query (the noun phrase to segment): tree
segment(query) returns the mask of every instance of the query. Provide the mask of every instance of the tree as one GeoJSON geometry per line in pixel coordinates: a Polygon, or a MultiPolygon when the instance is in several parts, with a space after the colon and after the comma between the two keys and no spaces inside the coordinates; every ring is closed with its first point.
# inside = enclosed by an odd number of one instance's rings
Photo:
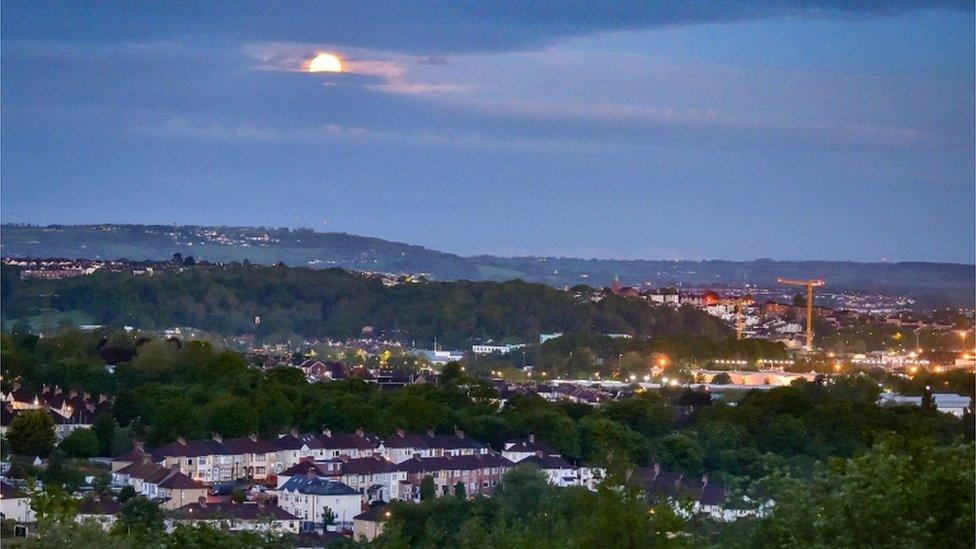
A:
{"type": "Polygon", "coordinates": [[[165,516],[163,510],[155,503],[141,495],[133,498],[125,503],[112,530],[117,533],[127,534],[146,539],[152,539],[165,531],[165,516]]]}
{"type": "Polygon", "coordinates": [[[334,525],[337,517],[336,513],[328,506],[323,507],[322,521],[323,529],[326,530],[331,526],[334,525]]]}
{"type": "Polygon", "coordinates": [[[937,406],[932,392],[930,388],[926,386],[922,394],[921,402],[920,406],[922,410],[929,412],[937,412],[937,406]]]}
{"type": "Polygon", "coordinates": [[[120,504],[124,504],[135,497],[137,494],[133,486],[129,485],[125,485],[120,491],[117,497],[117,499],[120,504]]]}
{"type": "Polygon", "coordinates": [[[700,474],[704,467],[704,458],[703,453],[697,441],[693,438],[683,433],[673,433],[658,441],[658,455],[665,466],[692,475],[700,474]]]}
{"type": "Polygon", "coordinates": [[[461,482],[457,482],[454,487],[454,494],[456,498],[462,499],[466,499],[466,492],[465,485],[461,482]]]}
{"type": "Polygon", "coordinates": [[[105,456],[111,455],[112,448],[115,432],[118,427],[116,420],[109,414],[104,412],[96,415],[91,429],[98,441],[98,454],[105,456]]]}
{"type": "Polygon", "coordinates": [[[939,447],[926,443],[900,441],[896,439],[882,442],[865,454],[817,471],[813,480],[809,482],[787,477],[775,479],[774,497],[776,504],[771,515],[762,521],[750,546],[761,547],[973,547],[976,540],[972,526],[974,511],[974,448],[971,443],[939,447]]]}
{"type": "Polygon", "coordinates": [[[47,457],[55,445],[55,429],[53,420],[47,412],[40,410],[26,410],[21,412],[13,419],[6,433],[6,437],[14,454],[32,456],[47,457]]]}
{"type": "Polygon", "coordinates": [[[99,440],[91,429],[77,429],[62,440],[59,446],[68,456],[78,458],[89,458],[99,454],[99,440]]]}
{"type": "Polygon", "coordinates": [[[47,519],[57,522],[66,522],[74,518],[79,501],[54,484],[45,486],[44,490],[31,494],[30,500],[32,509],[37,515],[39,519],[47,519]]]}
{"type": "Polygon", "coordinates": [[[436,486],[433,477],[428,475],[422,479],[420,487],[420,497],[422,501],[433,499],[436,495],[436,486]]]}
{"type": "Polygon", "coordinates": [[[732,382],[731,378],[729,374],[725,372],[720,372],[722,373],[717,374],[712,378],[711,383],[718,385],[724,385],[729,384],[732,382]]]}

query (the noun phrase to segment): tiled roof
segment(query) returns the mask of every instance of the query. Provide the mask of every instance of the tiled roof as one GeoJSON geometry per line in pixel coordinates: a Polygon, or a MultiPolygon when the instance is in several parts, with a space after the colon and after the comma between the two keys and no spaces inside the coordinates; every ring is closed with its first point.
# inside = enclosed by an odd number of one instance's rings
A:
{"type": "Polygon", "coordinates": [[[222,444],[227,449],[230,454],[248,454],[246,453],[260,454],[273,453],[278,451],[278,446],[272,442],[262,439],[253,439],[249,437],[240,438],[223,439],[222,444]]]}
{"type": "Polygon", "coordinates": [[[154,462],[150,462],[144,463],[140,461],[136,461],[116,472],[122,475],[127,475],[131,477],[146,480],[151,476],[158,473],[161,470],[165,472],[170,470],[154,462]]]}
{"type": "Polygon", "coordinates": [[[309,460],[302,460],[279,473],[278,476],[292,476],[312,474],[318,476],[327,476],[328,472],[323,465],[309,460]]]}
{"type": "Polygon", "coordinates": [[[163,481],[158,483],[158,487],[172,490],[177,489],[181,489],[204,488],[204,484],[198,481],[192,479],[186,475],[180,472],[176,472],[167,477],[163,481]]]}
{"type": "Polygon", "coordinates": [[[513,467],[514,463],[498,454],[477,454],[460,456],[423,458],[414,457],[396,465],[395,470],[411,473],[422,473],[446,470],[472,470],[493,467],[513,467]]]}
{"type": "Polygon", "coordinates": [[[530,463],[544,469],[570,469],[574,466],[560,456],[556,455],[552,455],[542,456],[534,455],[525,458],[517,463],[521,464],[530,463]]]}
{"type": "Polygon", "coordinates": [[[369,450],[378,448],[380,440],[376,437],[370,435],[355,433],[325,433],[317,436],[322,448],[339,450],[344,449],[369,450]]]}
{"type": "Polygon", "coordinates": [[[425,442],[425,447],[429,448],[446,449],[481,449],[486,447],[483,444],[462,434],[448,435],[433,435],[427,434],[422,437],[425,442]]]}
{"type": "Polygon", "coordinates": [[[314,434],[287,434],[278,438],[274,443],[279,449],[288,449],[295,450],[306,446],[311,449],[319,449],[323,448],[322,444],[314,434]]]}
{"type": "Polygon", "coordinates": [[[385,504],[381,504],[375,506],[364,512],[354,517],[354,520],[361,520],[366,521],[379,522],[386,519],[386,513],[389,507],[385,504]]]}
{"type": "Polygon", "coordinates": [[[278,491],[292,491],[304,494],[317,495],[360,495],[358,491],[343,483],[319,478],[313,478],[305,476],[295,476],[288,480],[278,491]]]}
{"type": "Polygon", "coordinates": [[[22,493],[14,486],[6,482],[0,481],[0,498],[5,499],[20,497],[24,497],[22,493]]]}
{"type": "Polygon", "coordinates": [[[226,447],[218,441],[209,439],[202,439],[183,442],[177,441],[158,448],[152,452],[152,456],[155,461],[161,461],[167,457],[193,457],[213,455],[228,455],[228,451],[226,447]]]}
{"type": "Polygon", "coordinates": [[[388,472],[395,470],[395,464],[379,456],[369,456],[371,457],[341,460],[341,467],[340,465],[341,474],[372,474],[388,472]]]}
{"type": "Polygon", "coordinates": [[[142,458],[150,454],[138,448],[134,448],[129,451],[118,456],[111,458],[115,461],[121,461],[136,462],[141,461],[142,458]]]}
{"type": "Polygon", "coordinates": [[[423,436],[407,433],[398,432],[386,438],[383,442],[383,445],[387,448],[426,448],[427,442],[423,436]]]}
{"type": "Polygon", "coordinates": [[[516,440],[510,440],[505,443],[505,451],[522,453],[529,452],[534,453],[541,452],[545,455],[555,455],[559,453],[554,448],[547,444],[537,440],[533,441],[528,439],[520,439],[516,440]]]}
{"type": "Polygon", "coordinates": [[[296,516],[277,506],[254,503],[191,503],[170,512],[170,517],[176,520],[209,520],[230,519],[252,521],[256,521],[269,519],[274,520],[299,520],[296,516]]]}
{"type": "Polygon", "coordinates": [[[121,511],[122,505],[113,499],[97,497],[84,499],[79,505],[77,511],[78,515],[116,515],[121,511]]]}

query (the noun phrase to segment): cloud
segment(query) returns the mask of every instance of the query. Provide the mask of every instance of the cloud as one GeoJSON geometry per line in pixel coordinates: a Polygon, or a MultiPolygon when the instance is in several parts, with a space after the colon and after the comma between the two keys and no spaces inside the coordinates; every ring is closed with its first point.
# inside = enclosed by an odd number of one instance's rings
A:
{"type": "Polygon", "coordinates": [[[208,35],[243,41],[297,41],[313,43],[334,42],[375,49],[432,54],[536,49],[566,38],[616,31],[648,29],[669,26],[732,22],[781,17],[834,18],[884,17],[921,9],[950,9],[972,12],[972,2],[961,0],[889,0],[880,2],[841,0],[773,0],[765,2],[735,2],[699,0],[625,0],[572,3],[550,0],[496,4],[474,0],[447,2],[424,0],[401,3],[393,10],[387,2],[352,1],[327,3],[314,0],[297,0],[283,6],[259,0],[209,3],[199,2],[184,4],[178,10],[165,3],[119,2],[40,4],[28,2],[5,2],[1,4],[0,31],[6,38],[50,38],[59,36],[68,41],[100,41],[139,40],[148,37],[178,37],[208,35]]]}
{"type": "MultiPolygon", "coordinates": [[[[368,77],[366,81],[356,82],[367,88],[390,93],[415,95],[468,92],[477,88],[473,85],[420,82],[410,76],[410,69],[419,66],[447,66],[446,59],[415,56],[328,44],[314,44],[282,42],[248,44],[243,51],[257,62],[260,69],[294,72],[307,72],[308,63],[319,53],[328,52],[341,56],[344,75],[368,77]]],[[[343,76],[331,73],[323,76],[334,82],[343,76]]]]}

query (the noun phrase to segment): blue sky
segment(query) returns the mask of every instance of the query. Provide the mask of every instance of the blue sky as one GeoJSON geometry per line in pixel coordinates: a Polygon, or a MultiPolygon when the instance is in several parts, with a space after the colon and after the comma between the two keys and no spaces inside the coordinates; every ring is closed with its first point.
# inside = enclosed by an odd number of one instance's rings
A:
{"type": "Polygon", "coordinates": [[[292,226],[376,236],[458,253],[639,258],[922,260],[968,262],[976,260],[974,229],[974,20],[970,5],[958,2],[821,2],[720,3],[684,2],[589,4],[577,11],[556,3],[504,4],[359,2],[62,4],[9,1],[2,3],[0,212],[4,222],[63,223],[122,222],[292,226]],[[310,74],[300,69],[317,52],[332,52],[343,58],[347,73],[310,74]]]}

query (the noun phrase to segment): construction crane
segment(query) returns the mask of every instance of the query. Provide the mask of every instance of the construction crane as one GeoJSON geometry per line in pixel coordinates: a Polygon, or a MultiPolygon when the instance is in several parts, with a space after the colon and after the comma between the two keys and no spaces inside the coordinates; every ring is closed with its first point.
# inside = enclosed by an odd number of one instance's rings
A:
{"type": "Polygon", "coordinates": [[[805,349],[809,352],[813,347],[813,303],[814,287],[821,287],[825,285],[825,281],[821,279],[798,280],[782,278],[778,278],[778,283],[793,286],[801,286],[806,288],[806,342],[805,349]]]}

